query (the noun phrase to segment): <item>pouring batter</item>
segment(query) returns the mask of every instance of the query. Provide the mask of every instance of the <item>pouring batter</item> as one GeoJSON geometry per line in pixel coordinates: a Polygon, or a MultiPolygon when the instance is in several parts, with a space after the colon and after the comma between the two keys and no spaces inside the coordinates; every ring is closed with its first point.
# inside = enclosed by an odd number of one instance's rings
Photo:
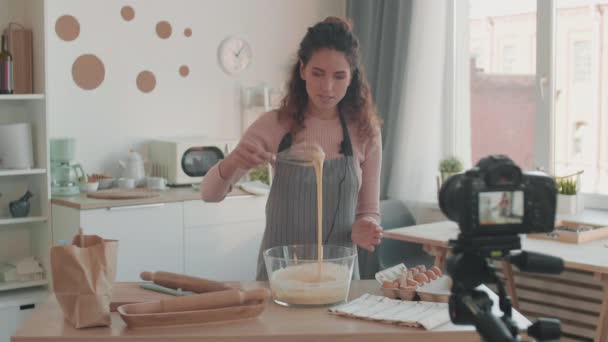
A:
{"type": "Polygon", "coordinates": [[[349,246],[355,244],[372,252],[383,234],[379,222],[379,183],[381,156],[380,124],[368,85],[359,62],[358,41],[347,23],[340,19],[331,17],[310,28],[300,44],[297,61],[293,66],[286,96],[278,110],[265,113],[248,128],[239,144],[228,156],[209,171],[200,187],[203,200],[211,202],[221,201],[230,190],[232,185],[251,168],[271,162],[275,170],[266,208],[266,228],[259,254],[257,280],[267,280],[267,274],[262,256],[262,251],[275,246],[297,244],[313,244],[320,239],[326,244],[349,246]],[[274,160],[274,154],[290,147],[295,141],[305,141],[318,144],[326,154],[322,170],[322,234],[317,233],[316,179],[313,168],[274,160]]]}

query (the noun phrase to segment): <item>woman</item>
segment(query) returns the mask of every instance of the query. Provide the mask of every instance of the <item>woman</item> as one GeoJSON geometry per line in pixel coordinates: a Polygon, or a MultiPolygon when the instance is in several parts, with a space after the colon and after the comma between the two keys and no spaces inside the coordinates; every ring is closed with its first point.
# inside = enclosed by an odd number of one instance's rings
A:
{"type": "Polygon", "coordinates": [[[230,190],[232,185],[251,168],[271,163],[274,168],[274,176],[266,208],[266,227],[258,259],[257,280],[267,280],[262,252],[271,247],[293,244],[316,244],[317,238],[316,179],[312,168],[285,163],[275,159],[275,154],[287,149],[297,140],[318,144],[324,150],[326,157],[323,168],[323,244],[357,245],[370,251],[379,244],[382,237],[382,229],[379,225],[379,178],[382,152],[379,120],[371,96],[368,84],[363,74],[359,61],[358,39],[351,31],[349,24],[339,18],[329,17],[309,29],[300,44],[297,62],[293,65],[288,91],[279,109],[264,114],[249,127],[238,145],[228,156],[209,171],[201,186],[202,200],[210,202],[221,201],[230,190]]]}

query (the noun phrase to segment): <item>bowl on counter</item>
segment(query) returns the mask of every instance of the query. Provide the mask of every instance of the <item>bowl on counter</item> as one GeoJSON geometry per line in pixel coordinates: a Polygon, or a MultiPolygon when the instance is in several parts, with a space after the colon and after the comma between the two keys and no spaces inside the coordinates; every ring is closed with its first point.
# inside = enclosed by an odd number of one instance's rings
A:
{"type": "Polygon", "coordinates": [[[99,187],[99,182],[85,182],[87,183],[82,182],[80,183],[79,184],[79,188],[82,193],[89,193],[97,191],[99,187]]]}
{"type": "Polygon", "coordinates": [[[278,304],[286,306],[325,306],[345,302],[348,297],[357,252],[356,248],[333,245],[322,245],[323,258],[321,263],[317,257],[318,251],[316,243],[308,245],[293,245],[273,247],[264,251],[263,255],[266,267],[273,300],[278,304]]]}

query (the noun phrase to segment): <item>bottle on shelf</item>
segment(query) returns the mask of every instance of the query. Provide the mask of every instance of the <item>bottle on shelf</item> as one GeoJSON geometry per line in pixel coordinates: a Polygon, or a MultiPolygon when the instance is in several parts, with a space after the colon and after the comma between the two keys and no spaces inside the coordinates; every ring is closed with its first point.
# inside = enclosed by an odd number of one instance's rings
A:
{"type": "Polygon", "coordinates": [[[13,58],[8,49],[8,34],[2,34],[2,45],[0,51],[0,94],[13,94],[14,90],[13,69],[13,58]]]}

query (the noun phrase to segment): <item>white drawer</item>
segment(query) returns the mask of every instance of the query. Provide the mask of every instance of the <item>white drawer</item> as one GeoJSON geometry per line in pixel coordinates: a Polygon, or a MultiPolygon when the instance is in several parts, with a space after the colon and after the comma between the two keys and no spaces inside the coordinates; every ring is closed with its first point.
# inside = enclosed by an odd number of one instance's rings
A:
{"type": "Polygon", "coordinates": [[[265,219],[265,207],[267,196],[231,196],[218,203],[208,203],[201,201],[188,201],[184,202],[184,227],[189,228],[199,226],[240,222],[254,220],[261,220],[265,219]]]}

